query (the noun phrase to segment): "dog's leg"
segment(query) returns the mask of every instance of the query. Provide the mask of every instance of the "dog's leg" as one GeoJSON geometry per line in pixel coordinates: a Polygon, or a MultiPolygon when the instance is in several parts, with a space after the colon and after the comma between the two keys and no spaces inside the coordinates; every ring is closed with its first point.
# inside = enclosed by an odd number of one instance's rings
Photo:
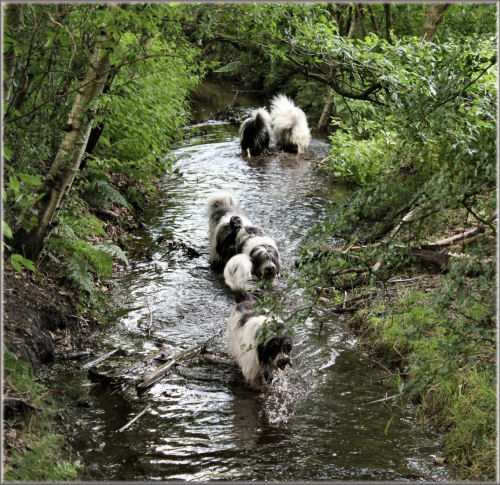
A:
{"type": "Polygon", "coordinates": [[[251,158],[251,156],[249,148],[247,148],[246,153],[247,158],[251,158]]]}

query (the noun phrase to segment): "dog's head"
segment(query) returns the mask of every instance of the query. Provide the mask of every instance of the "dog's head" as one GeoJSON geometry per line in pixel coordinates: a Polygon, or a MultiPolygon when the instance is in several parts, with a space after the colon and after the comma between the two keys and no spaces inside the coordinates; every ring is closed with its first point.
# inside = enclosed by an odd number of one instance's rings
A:
{"type": "Polygon", "coordinates": [[[252,249],[249,255],[253,264],[253,273],[260,279],[273,280],[279,272],[279,256],[278,252],[274,246],[264,244],[256,246],[252,249]]]}
{"type": "Polygon", "coordinates": [[[284,369],[287,365],[291,366],[290,354],[292,349],[292,339],[287,335],[280,336],[272,336],[266,343],[261,344],[257,347],[258,357],[263,370],[262,376],[264,381],[267,382],[271,379],[274,372],[279,369],[284,369]]]}

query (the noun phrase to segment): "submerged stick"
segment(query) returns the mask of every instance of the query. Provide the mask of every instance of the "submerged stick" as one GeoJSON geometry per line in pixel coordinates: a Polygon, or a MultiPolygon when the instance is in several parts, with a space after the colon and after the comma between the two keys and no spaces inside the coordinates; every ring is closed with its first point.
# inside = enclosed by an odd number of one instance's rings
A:
{"type": "Polygon", "coordinates": [[[147,307],[149,311],[149,315],[148,334],[148,340],[151,336],[152,318],[152,313],[149,302],[149,298],[147,297],[146,301],[147,307]]]}
{"type": "Polygon", "coordinates": [[[81,369],[84,370],[94,366],[95,365],[103,361],[118,351],[120,349],[115,349],[102,355],[94,360],[87,363],[81,366],[81,369]]]}
{"type": "Polygon", "coordinates": [[[141,417],[151,408],[152,404],[153,403],[150,403],[137,415],[126,424],[117,431],[120,432],[121,432],[127,429],[136,421],[141,417]]]}

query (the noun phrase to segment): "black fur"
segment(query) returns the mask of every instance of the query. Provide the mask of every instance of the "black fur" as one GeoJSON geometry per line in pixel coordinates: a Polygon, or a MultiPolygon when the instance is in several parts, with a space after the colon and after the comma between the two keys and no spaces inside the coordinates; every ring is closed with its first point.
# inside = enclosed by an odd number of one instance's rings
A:
{"type": "Polygon", "coordinates": [[[254,119],[247,119],[243,124],[242,129],[240,145],[243,152],[245,153],[249,150],[251,156],[258,156],[268,149],[270,140],[270,133],[264,121],[258,113],[254,119]]]}
{"type": "Polygon", "coordinates": [[[257,350],[259,361],[263,369],[262,378],[264,382],[268,382],[272,376],[272,370],[275,364],[279,369],[284,369],[287,365],[291,365],[290,356],[292,348],[292,339],[286,335],[281,336],[275,336],[271,338],[264,344],[260,344],[257,348],[257,350]],[[280,355],[279,359],[275,362],[274,362],[279,355],[280,355]]]}
{"type": "Polygon", "coordinates": [[[245,229],[245,236],[241,238],[241,241],[239,245],[237,245],[236,250],[237,254],[241,253],[243,250],[243,248],[246,243],[250,238],[260,236],[264,236],[265,234],[261,229],[255,226],[246,226],[245,229]]]}
{"type": "Polygon", "coordinates": [[[219,228],[216,237],[216,249],[217,253],[220,257],[222,265],[225,265],[230,258],[236,254],[236,236],[237,234],[243,226],[243,221],[239,216],[235,215],[230,220],[228,224],[226,224],[219,228]]]}

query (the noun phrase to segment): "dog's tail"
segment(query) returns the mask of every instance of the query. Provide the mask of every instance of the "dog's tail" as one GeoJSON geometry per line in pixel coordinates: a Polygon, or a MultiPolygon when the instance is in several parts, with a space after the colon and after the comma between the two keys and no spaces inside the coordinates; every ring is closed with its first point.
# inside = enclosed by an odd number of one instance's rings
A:
{"type": "Polygon", "coordinates": [[[222,206],[227,206],[231,207],[235,209],[238,207],[238,203],[234,196],[230,193],[221,191],[212,195],[208,200],[207,207],[208,205],[208,213],[211,214],[218,208],[222,206]]]}
{"type": "Polygon", "coordinates": [[[250,257],[246,254],[237,254],[228,261],[224,269],[224,278],[226,283],[231,289],[235,295],[236,301],[240,302],[251,299],[252,297],[250,292],[253,285],[253,277],[252,272],[253,266],[250,257]]]}
{"type": "Polygon", "coordinates": [[[301,113],[298,108],[296,108],[292,100],[283,94],[275,96],[272,100],[271,105],[271,116],[272,122],[275,128],[281,131],[284,130],[292,130],[299,122],[301,117],[301,113]]]}

